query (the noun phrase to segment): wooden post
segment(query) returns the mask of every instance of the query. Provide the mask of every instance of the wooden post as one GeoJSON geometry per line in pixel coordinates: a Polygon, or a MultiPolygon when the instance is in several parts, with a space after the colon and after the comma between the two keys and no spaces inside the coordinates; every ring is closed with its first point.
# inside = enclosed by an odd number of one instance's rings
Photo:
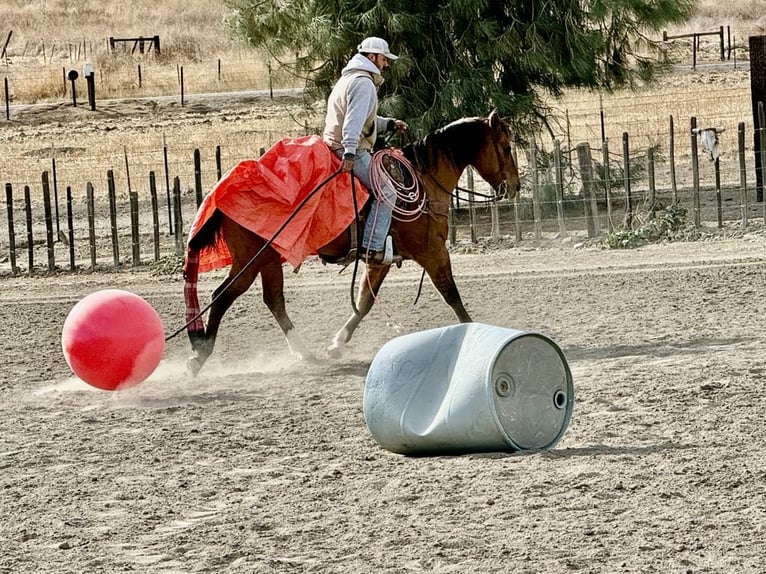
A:
{"type": "Polygon", "coordinates": [[[610,232],[614,230],[613,211],[611,189],[610,159],[609,150],[609,141],[607,137],[603,141],[603,157],[604,181],[605,196],[607,209],[608,229],[610,232]]]}
{"type": "Polygon", "coordinates": [[[68,231],[67,235],[68,239],[68,245],[70,266],[70,270],[73,271],[76,269],[74,243],[73,211],[72,204],[72,191],[70,186],[66,186],[66,207],[67,227],[68,231]]]}
{"type": "Polygon", "coordinates": [[[675,150],[674,121],[673,116],[670,114],[669,127],[669,152],[670,176],[673,204],[678,204],[678,195],[676,179],[675,150]]]}
{"type": "Polygon", "coordinates": [[[50,186],[48,176],[48,172],[44,171],[42,175],[43,204],[44,208],[44,216],[46,231],[46,241],[48,265],[48,270],[51,274],[55,272],[55,253],[54,248],[52,212],[50,186]]]}
{"type": "Polygon", "coordinates": [[[163,133],[163,149],[164,165],[166,189],[166,194],[168,218],[168,233],[173,236],[173,221],[172,206],[170,180],[169,170],[168,153],[167,146],[165,142],[165,136],[163,133]]]}
{"type": "Polygon", "coordinates": [[[58,194],[56,161],[55,158],[51,158],[52,168],[52,175],[53,193],[53,197],[55,214],[56,232],[55,238],[57,241],[61,234],[60,225],[59,202],[58,194]]]}
{"type": "Polygon", "coordinates": [[[624,185],[626,197],[626,207],[625,224],[627,228],[632,228],[633,218],[632,194],[631,187],[630,164],[629,137],[628,132],[623,132],[623,154],[624,176],[624,185]]]}
{"type": "Polygon", "coordinates": [[[96,244],[95,221],[95,208],[94,189],[92,183],[88,182],[86,188],[86,193],[88,217],[89,240],[90,252],[91,270],[95,270],[96,266],[96,244]]]}
{"type": "Polygon", "coordinates": [[[28,274],[30,277],[33,273],[34,267],[34,250],[33,239],[32,220],[31,197],[30,189],[28,185],[25,185],[24,190],[26,225],[27,235],[28,257],[28,274]]]}
{"type": "Polygon", "coordinates": [[[750,62],[751,102],[754,128],[754,153],[756,180],[756,198],[758,202],[764,201],[763,193],[764,183],[763,171],[766,166],[764,162],[763,143],[764,137],[764,124],[762,110],[762,102],[766,101],[766,35],[749,36],[749,58],[750,62]]]}
{"type": "Polygon", "coordinates": [[[475,205],[473,201],[474,183],[473,170],[469,167],[466,172],[469,192],[470,193],[470,197],[468,209],[469,213],[469,219],[470,239],[471,243],[476,243],[478,239],[477,237],[476,222],[475,205]]]}
{"type": "Polygon", "coordinates": [[[185,89],[184,80],[184,71],[183,66],[180,66],[180,103],[181,107],[184,107],[185,103],[184,98],[185,89]]]}
{"type": "Polygon", "coordinates": [[[716,157],[714,161],[715,184],[715,188],[717,209],[717,226],[720,230],[723,226],[722,211],[722,198],[720,174],[720,158],[716,157]]]}
{"type": "Polygon", "coordinates": [[[655,163],[654,156],[654,149],[650,146],[647,151],[648,186],[649,186],[649,216],[652,220],[655,216],[656,206],[655,163]]]}
{"type": "Polygon", "coordinates": [[[196,204],[198,208],[201,204],[203,199],[202,187],[201,174],[201,155],[199,149],[194,149],[194,161],[195,184],[196,204]]]}
{"type": "Polygon", "coordinates": [[[5,106],[5,110],[6,120],[10,120],[10,109],[9,107],[10,103],[9,90],[8,79],[6,76],[4,79],[4,90],[5,106]]]}
{"type": "Polygon", "coordinates": [[[221,150],[221,146],[217,144],[215,155],[216,167],[217,181],[221,179],[222,175],[222,165],[221,150]]]}
{"type": "Polygon", "coordinates": [[[14,276],[18,274],[18,269],[16,259],[16,248],[14,224],[13,205],[13,199],[12,186],[10,183],[6,183],[6,202],[8,223],[9,243],[9,253],[11,269],[14,276]]]}
{"type": "Polygon", "coordinates": [[[692,117],[690,121],[691,129],[691,154],[693,181],[693,215],[695,227],[700,228],[701,223],[700,185],[699,178],[698,152],[696,131],[697,127],[697,121],[696,117],[692,117]]]}
{"type": "Polygon", "coordinates": [[[533,137],[530,142],[530,170],[532,190],[533,211],[534,225],[534,236],[536,240],[540,240],[542,236],[541,221],[541,210],[539,198],[539,184],[537,168],[537,160],[536,141],[533,137]]]}
{"type": "Polygon", "coordinates": [[[131,191],[129,192],[130,212],[131,222],[132,256],[132,266],[135,267],[141,265],[140,256],[140,244],[139,221],[139,213],[138,196],[137,192],[131,191]]]}
{"type": "Polygon", "coordinates": [[[110,223],[113,257],[113,262],[116,267],[120,265],[119,250],[118,228],[117,223],[117,216],[116,195],[115,182],[113,170],[108,170],[107,174],[108,192],[109,205],[110,223]]]}
{"type": "Polygon", "coordinates": [[[160,257],[159,232],[159,213],[158,198],[155,174],[153,170],[149,174],[149,178],[152,214],[153,222],[153,234],[154,256],[154,261],[159,261],[160,257]]]}
{"type": "Polygon", "coordinates": [[[183,234],[182,213],[181,190],[180,179],[175,176],[174,181],[173,192],[175,220],[175,249],[176,255],[183,255],[183,234]]]}
{"type": "Polygon", "coordinates": [[[557,212],[560,236],[563,237],[567,234],[564,220],[563,197],[563,179],[560,143],[558,139],[554,139],[554,170],[557,212]]]}
{"type": "Polygon", "coordinates": [[[744,230],[748,225],[748,205],[747,182],[745,154],[745,126],[744,122],[739,122],[738,127],[738,149],[740,180],[741,223],[744,230]]]}
{"type": "Polygon", "coordinates": [[[598,213],[596,196],[594,188],[594,175],[590,145],[586,142],[577,144],[576,149],[581,180],[583,188],[583,203],[588,235],[589,238],[597,237],[600,233],[600,228],[598,220],[598,213]]]}
{"type": "MultiPolygon", "coordinates": [[[[515,239],[518,244],[522,241],[522,230],[520,212],[520,189],[514,197],[513,204],[515,224],[515,239]]],[[[494,239],[499,241],[500,237],[499,209],[497,203],[494,201],[491,207],[492,217],[492,235],[494,239]]],[[[518,166],[516,151],[515,145],[511,151],[514,165],[518,166]]]]}
{"type": "Polygon", "coordinates": [[[764,184],[764,179],[763,175],[766,168],[766,114],[764,111],[764,101],[759,101],[757,106],[758,122],[758,131],[760,135],[758,147],[756,154],[760,168],[755,171],[761,175],[761,186],[757,192],[756,200],[764,202],[764,212],[766,215],[766,199],[763,192],[764,184]]]}

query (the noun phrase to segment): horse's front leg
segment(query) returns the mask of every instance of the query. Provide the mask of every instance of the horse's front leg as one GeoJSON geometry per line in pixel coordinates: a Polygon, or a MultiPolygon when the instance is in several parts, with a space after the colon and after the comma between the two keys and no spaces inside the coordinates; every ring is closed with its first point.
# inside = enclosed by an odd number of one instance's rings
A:
{"type": "Polygon", "coordinates": [[[431,251],[422,261],[418,261],[424,268],[434,286],[442,296],[444,300],[453,310],[459,322],[464,323],[473,321],[465,308],[455,282],[450,261],[449,254],[445,246],[440,249],[431,251]]]}
{"type": "Polygon", "coordinates": [[[357,311],[352,314],[342,327],[335,335],[327,350],[330,356],[336,358],[340,357],[346,345],[353,335],[361,320],[365,317],[372,307],[379,291],[380,286],[390,270],[390,266],[373,264],[368,266],[360,286],[357,304],[357,311]]]}

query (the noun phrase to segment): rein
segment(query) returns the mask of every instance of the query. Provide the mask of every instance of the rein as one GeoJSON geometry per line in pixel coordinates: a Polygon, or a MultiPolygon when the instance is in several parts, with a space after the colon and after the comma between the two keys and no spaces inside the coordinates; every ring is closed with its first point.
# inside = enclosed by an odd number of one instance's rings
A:
{"type": "Polygon", "coordinates": [[[469,197],[467,203],[484,205],[497,203],[500,199],[496,193],[491,194],[493,195],[486,194],[460,186],[455,186],[452,190],[448,190],[442,183],[438,181],[430,171],[425,168],[422,161],[420,161],[419,155],[413,146],[413,152],[420,172],[428,176],[431,181],[442,191],[458,202],[461,198],[459,193],[466,193],[469,197]],[[478,195],[483,200],[475,200],[478,195]]]}

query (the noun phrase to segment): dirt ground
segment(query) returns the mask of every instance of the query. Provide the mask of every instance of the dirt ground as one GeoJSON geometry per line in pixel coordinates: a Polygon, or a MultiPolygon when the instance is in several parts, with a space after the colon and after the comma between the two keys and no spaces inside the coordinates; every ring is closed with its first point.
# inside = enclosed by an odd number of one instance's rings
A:
{"type": "MultiPolygon", "coordinates": [[[[766,235],[759,229],[736,237],[612,252],[560,241],[452,256],[463,299],[477,322],[546,333],[563,348],[574,377],[576,403],[572,420],[556,449],[539,453],[497,453],[413,458],[391,453],[378,446],[364,424],[362,399],[367,371],[380,346],[397,335],[453,323],[452,313],[429,284],[414,306],[420,272],[411,262],[392,272],[377,303],[340,360],[329,360],[323,350],[349,313],[350,274],[310,261],[285,280],[291,315],[320,361],[311,365],[294,360],[254,287],[225,317],[215,353],[196,380],[185,374],[184,362],[189,350],[185,334],[170,340],[158,370],[143,384],[123,392],[101,392],[72,377],[61,351],[61,327],[71,307],[87,293],[112,286],[143,295],[159,311],[168,333],[183,325],[183,302],[181,277],[130,271],[0,280],[2,339],[0,382],[0,573],[138,572],[529,573],[762,573],[766,542],[764,402],[766,323],[766,235]]],[[[223,276],[214,272],[201,276],[200,293],[203,303],[223,276]]]]}

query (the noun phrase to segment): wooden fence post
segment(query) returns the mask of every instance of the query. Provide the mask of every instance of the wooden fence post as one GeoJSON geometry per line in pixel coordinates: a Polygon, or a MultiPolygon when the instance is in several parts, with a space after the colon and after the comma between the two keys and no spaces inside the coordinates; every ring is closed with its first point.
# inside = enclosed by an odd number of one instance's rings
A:
{"type": "Polygon", "coordinates": [[[216,165],[217,181],[221,179],[222,175],[222,166],[221,149],[221,145],[216,145],[215,157],[216,165]]]}
{"type": "Polygon", "coordinates": [[[607,210],[607,223],[608,231],[610,232],[614,230],[613,216],[613,210],[611,188],[610,159],[609,150],[609,141],[607,137],[603,141],[603,158],[604,180],[605,195],[607,210]]]}
{"type": "Polygon", "coordinates": [[[52,170],[52,174],[53,196],[55,215],[56,231],[55,239],[58,240],[61,234],[60,226],[59,201],[58,195],[57,174],[56,162],[55,158],[51,158],[52,170]]]}
{"type": "Polygon", "coordinates": [[[166,189],[167,212],[168,216],[168,231],[169,235],[173,235],[173,212],[172,214],[173,205],[171,197],[171,193],[169,169],[168,153],[167,146],[165,142],[165,136],[163,133],[163,148],[164,166],[166,189]]]}
{"type": "Polygon", "coordinates": [[[530,168],[532,192],[534,227],[534,236],[536,240],[540,240],[542,236],[541,221],[541,210],[539,198],[539,184],[537,168],[537,156],[536,141],[533,137],[530,142],[530,168]]]}
{"type": "Polygon", "coordinates": [[[633,220],[633,210],[631,185],[630,162],[629,135],[627,132],[623,132],[623,155],[624,177],[623,179],[626,197],[626,207],[625,224],[628,229],[632,228],[633,220]]]}
{"type": "Polygon", "coordinates": [[[33,273],[34,267],[34,250],[33,239],[32,220],[31,199],[31,195],[29,186],[25,184],[24,192],[26,224],[27,236],[28,258],[28,274],[30,277],[33,273]]]}
{"type": "Polygon", "coordinates": [[[151,203],[153,226],[153,228],[154,261],[159,261],[160,257],[159,232],[159,212],[156,180],[154,171],[150,171],[149,176],[151,203]]]}
{"type": "Polygon", "coordinates": [[[651,220],[655,217],[656,205],[656,192],[655,169],[654,148],[649,147],[647,151],[647,165],[648,175],[649,197],[649,216],[651,220]]]}
{"type": "Polygon", "coordinates": [[[6,216],[8,220],[8,253],[11,263],[11,270],[15,276],[16,273],[15,267],[16,259],[15,246],[16,240],[13,227],[13,185],[6,183],[5,186],[5,206],[6,216]]]}
{"type": "Polygon", "coordinates": [[[196,204],[198,208],[201,204],[203,199],[202,187],[201,172],[201,155],[199,149],[194,149],[194,162],[195,184],[196,204]]]}
{"type": "Polygon", "coordinates": [[[748,206],[747,183],[746,169],[745,152],[745,126],[744,122],[739,122],[738,127],[738,154],[739,160],[740,182],[741,221],[743,229],[748,226],[748,206]]]}
{"type": "MultiPolygon", "coordinates": [[[[515,225],[515,239],[518,244],[522,241],[522,230],[520,212],[520,189],[516,194],[513,201],[513,205],[515,225]]],[[[497,203],[493,202],[491,207],[492,219],[493,223],[492,230],[493,239],[498,240],[500,239],[499,209],[497,203]]],[[[516,151],[516,147],[514,146],[512,153],[514,164],[518,166],[516,151]]]]}
{"type": "Polygon", "coordinates": [[[16,259],[16,247],[13,210],[13,199],[12,186],[10,183],[6,183],[6,200],[8,224],[9,242],[9,254],[12,273],[14,276],[18,274],[18,269],[16,259]]]}
{"type": "Polygon", "coordinates": [[[48,265],[48,270],[51,274],[55,272],[55,256],[53,236],[53,227],[52,214],[51,197],[48,172],[44,171],[42,175],[43,200],[45,225],[46,229],[46,242],[48,265]]]}
{"type": "Polygon", "coordinates": [[[94,189],[92,183],[88,182],[86,188],[87,209],[88,215],[89,244],[90,250],[91,271],[96,269],[96,245],[95,222],[95,206],[94,189]]]}
{"type": "Polygon", "coordinates": [[[173,192],[175,219],[175,251],[176,255],[183,255],[183,230],[182,213],[181,190],[181,186],[179,177],[174,178],[173,192]]]}
{"type": "Polygon", "coordinates": [[[70,186],[66,186],[66,206],[67,228],[68,246],[70,266],[70,270],[74,271],[76,267],[75,259],[74,240],[73,214],[72,201],[72,191],[70,186]]]}
{"type": "Polygon", "coordinates": [[[678,195],[676,177],[675,152],[674,120],[672,115],[670,115],[669,124],[669,158],[670,176],[673,204],[678,204],[678,195]]]}
{"type": "Polygon", "coordinates": [[[559,230],[560,237],[564,237],[567,234],[564,220],[563,199],[563,179],[560,143],[558,139],[554,139],[554,170],[556,197],[556,202],[559,230]]]}
{"type": "Polygon", "coordinates": [[[474,184],[473,170],[469,167],[466,172],[469,192],[470,196],[468,208],[469,214],[469,219],[470,239],[471,243],[477,243],[476,217],[475,210],[475,204],[473,200],[474,184]]]}
{"type": "Polygon", "coordinates": [[[594,175],[592,161],[591,150],[588,143],[584,142],[576,145],[580,176],[582,181],[583,191],[583,203],[588,235],[589,238],[597,237],[600,233],[600,228],[598,220],[598,211],[596,197],[594,187],[594,175]]]}
{"type": "Polygon", "coordinates": [[[699,177],[698,153],[696,127],[697,129],[697,121],[696,117],[691,117],[690,123],[691,127],[691,154],[693,181],[693,215],[695,227],[699,228],[701,225],[700,184],[699,177]]]}
{"type": "Polygon", "coordinates": [[[117,222],[117,216],[116,193],[115,182],[113,170],[108,170],[107,173],[108,193],[110,221],[111,234],[113,257],[113,262],[116,267],[120,265],[118,229],[117,222]]]}
{"type": "Polygon", "coordinates": [[[140,244],[139,221],[139,214],[138,193],[130,190],[129,195],[130,209],[132,249],[132,266],[135,267],[141,264],[140,257],[140,244]]]}

